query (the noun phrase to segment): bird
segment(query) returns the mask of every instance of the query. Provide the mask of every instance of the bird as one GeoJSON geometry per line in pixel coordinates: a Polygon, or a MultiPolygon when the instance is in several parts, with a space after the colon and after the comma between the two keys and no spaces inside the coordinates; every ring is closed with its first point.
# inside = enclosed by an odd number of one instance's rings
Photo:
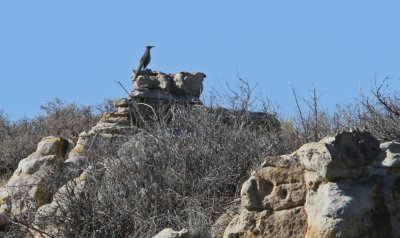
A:
{"type": "Polygon", "coordinates": [[[134,80],[135,80],[142,70],[146,69],[148,64],[149,64],[151,59],[150,50],[152,48],[156,46],[146,46],[145,49],[145,51],[143,55],[140,60],[138,68],[135,73],[135,75],[134,80]]]}

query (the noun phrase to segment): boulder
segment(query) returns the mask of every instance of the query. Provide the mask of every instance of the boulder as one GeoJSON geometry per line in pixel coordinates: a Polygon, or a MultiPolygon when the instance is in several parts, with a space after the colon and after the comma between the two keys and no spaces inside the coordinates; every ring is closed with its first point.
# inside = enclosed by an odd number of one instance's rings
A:
{"type": "Polygon", "coordinates": [[[360,183],[345,180],[334,183],[330,182],[321,184],[316,191],[308,191],[305,207],[307,215],[307,232],[305,237],[309,238],[326,237],[391,237],[390,231],[391,227],[389,213],[383,202],[381,191],[373,181],[365,183],[360,183]]]}
{"type": "Polygon", "coordinates": [[[304,176],[307,186],[305,209],[307,216],[307,231],[304,237],[375,237],[391,237],[391,219],[382,191],[385,186],[387,175],[384,173],[378,176],[377,173],[371,173],[370,167],[382,160],[382,152],[378,141],[367,131],[353,130],[340,132],[336,136],[324,138],[320,142],[308,143],[292,154],[293,157],[298,158],[305,168],[304,176]]]}
{"type": "Polygon", "coordinates": [[[62,176],[63,164],[70,147],[70,143],[66,140],[60,137],[49,136],[43,139],[39,143],[35,152],[26,158],[21,160],[17,168],[10,179],[8,180],[7,184],[0,188],[0,223],[7,222],[4,218],[10,215],[17,217],[22,216],[23,219],[28,219],[28,215],[42,205],[50,202],[53,194],[58,183],[62,183],[62,176]]]}
{"type": "Polygon", "coordinates": [[[318,142],[308,143],[299,148],[292,156],[299,158],[307,171],[311,171],[318,180],[325,181],[333,181],[346,178],[355,178],[368,175],[368,166],[375,162],[381,152],[379,145],[379,141],[370,133],[366,131],[353,130],[351,131],[344,131],[333,137],[327,137],[318,142]]]}
{"type": "Polygon", "coordinates": [[[392,237],[400,237],[400,173],[397,168],[398,162],[399,144],[396,142],[380,143],[369,132],[357,130],[342,131],[334,136],[325,138],[320,141],[306,144],[290,155],[267,157],[261,168],[253,172],[249,179],[243,184],[241,192],[241,203],[236,213],[225,214],[217,220],[218,229],[213,229],[213,237],[304,237],[308,238],[353,237],[381,238],[392,237]]]}

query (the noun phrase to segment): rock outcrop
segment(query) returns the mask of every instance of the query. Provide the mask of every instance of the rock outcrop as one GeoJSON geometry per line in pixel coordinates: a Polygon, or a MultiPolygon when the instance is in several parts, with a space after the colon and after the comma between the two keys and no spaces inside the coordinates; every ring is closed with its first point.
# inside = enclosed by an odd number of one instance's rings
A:
{"type": "Polygon", "coordinates": [[[306,144],[290,155],[275,157],[267,157],[261,168],[253,173],[251,177],[243,184],[241,194],[241,203],[236,214],[224,215],[220,217],[226,222],[217,222],[214,226],[213,233],[214,237],[305,237],[309,238],[356,237],[383,238],[400,236],[400,198],[399,194],[400,174],[397,168],[400,151],[399,143],[389,142],[381,144],[368,132],[356,130],[340,132],[337,136],[325,138],[319,142],[306,144]],[[223,227],[215,227],[222,224],[228,224],[223,227]],[[225,221],[227,217],[231,218],[229,222],[225,221]]]}
{"type": "Polygon", "coordinates": [[[138,102],[143,102],[151,105],[163,103],[170,103],[203,104],[199,98],[203,89],[203,81],[206,76],[204,73],[198,72],[193,73],[183,72],[179,72],[175,74],[168,74],[158,71],[145,70],[135,79],[135,72],[132,73],[132,78],[134,89],[130,94],[133,99],[138,102]]]}

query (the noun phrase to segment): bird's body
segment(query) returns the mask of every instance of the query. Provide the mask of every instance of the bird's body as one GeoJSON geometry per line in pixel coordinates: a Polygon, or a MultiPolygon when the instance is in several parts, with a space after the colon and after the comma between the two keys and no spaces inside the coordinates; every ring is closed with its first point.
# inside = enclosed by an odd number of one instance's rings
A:
{"type": "Polygon", "coordinates": [[[154,47],[155,46],[146,46],[146,49],[143,55],[140,60],[138,68],[135,73],[135,75],[134,80],[135,80],[142,70],[146,69],[148,64],[149,64],[151,60],[150,49],[154,47]]]}

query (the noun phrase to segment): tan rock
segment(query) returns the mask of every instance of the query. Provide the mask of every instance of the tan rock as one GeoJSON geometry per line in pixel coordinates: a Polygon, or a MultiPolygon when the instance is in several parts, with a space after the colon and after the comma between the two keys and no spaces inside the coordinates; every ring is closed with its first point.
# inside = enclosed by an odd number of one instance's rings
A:
{"type": "MultiPolygon", "coordinates": [[[[267,210],[265,209],[280,210],[303,205],[305,200],[305,189],[303,175],[304,168],[295,160],[293,159],[291,164],[286,167],[275,167],[269,166],[262,168],[254,173],[244,184],[242,187],[241,193],[242,205],[249,210],[267,210]]],[[[266,160],[275,160],[278,158],[284,159],[281,157],[267,157],[266,160]]]]}
{"type": "Polygon", "coordinates": [[[318,174],[318,181],[333,181],[337,179],[348,178],[353,178],[368,175],[368,165],[372,164],[377,158],[381,151],[379,147],[379,141],[375,138],[370,133],[365,131],[354,130],[352,131],[345,131],[338,134],[334,137],[329,137],[325,138],[319,142],[308,143],[299,148],[292,156],[298,158],[307,171],[312,171],[318,174]]]}
{"type": "Polygon", "coordinates": [[[266,157],[262,168],[254,172],[250,178],[243,184],[241,192],[241,208],[238,214],[234,215],[228,226],[224,229],[223,236],[221,232],[213,232],[214,237],[304,237],[306,229],[306,215],[303,206],[305,202],[306,192],[306,188],[303,175],[304,171],[303,167],[296,158],[287,155],[283,156],[266,157]]]}
{"type": "Polygon", "coordinates": [[[118,108],[119,107],[129,107],[129,99],[125,98],[117,98],[119,99],[114,99],[112,102],[114,106],[118,108]]]}
{"type": "Polygon", "coordinates": [[[198,97],[200,96],[203,90],[203,81],[206,76],[204,73],[196,72],[197,73],[179,72],[173,76],[174,85],[173,92],[174,93],[183,95],[187,95],[191,96],[198,97]]]}
{"type": "Polygon", "coordinates": [[[307,232],[305,237],[309,238],[342,237],[390,237],[390,218],[387,210],[379,197],[380,193],[373,184],[359,184],[346,181],[341,181],[335,183],[329,182],[320,185],[317,191],[309,191],[305,208],[307,215],[307,224],[308,222],[307,232]]]}
{"type": "Polygon", "coordinates": [[[59,158],[64,157],[66,153],[68,148],[69,142],[61,137],[50,136],[42,139],[38,144],[37,149],[35,153],[36,157],[41,156],[54,155],[59,158]]]}
{"type": "Polygon", "coordinates": [[[189,233],[186,229],[182,229],[181,231],[176,231],[171,228],[166,228],[158,233],[157,235],[153,236],[153,238],[191,238],[190,234],[189,233]]]}
{"type": "MultiPolygon", "coordinates": [[[[369,167],[382,160],[378,141],[368,132],[356,130],[352,130],[339,133],[334,137],[325,138],[319,142],[304,145],[291,155],[298,158],[305,168],[304,178],[307,185],[307,194],[305,206],[307,217],[307,232],[305,237],[374,237],[390,237],[391,232],[391,219],[384,199],[389,200],[391,188],[387,187],[387,199],[382,194],[382,187],[387,180],[384,172],[380,174],[372,171],[369,167]]],[[[392,227],[398,227],[394,223],[392,218],[392,227]]],[[[395,207],[392,213],[396,213],[395,207]]]]}
{"type": "MultiPolygon", "coordinates": [[[[169,91],[169,90],[171,86],[171,76],[167,74],[160,72],[143,71],[136,79],[137,80],[133,81],[135,90],[152,90],[169,91]]],[[[134,73],[132,73],[133,78],[134,77],[134,73]]]]}
{"type": "MultiPolygon", "coordinates": [[[[129,94],[136,102],[143,102],[150,105],[158,105],[161,103],[171,103],[198,104],[203,104],[199,98],[203,89],[203,81],[206,75],[198,72],[194,73],[183,72],[179,72],[175,74],[167,74],[157,71],[145,70],[133,81],[134,85],[134,90],[129,94]]],[[[135,73],[131,75],[133,80],[135,73]]]]}
{"type": "Polygon", "coordinates": [[[263,237],[286,238],[292,237],[303,238],[306,228],[305,224],[306,218],[306,214],[303,207],[298,207],[274,212],[266,210],[257,213],[244,210],[230,222],[224,233],[223,238],[238,237],[263,237]]]}
{"type": "Polygon", "coordinates": [[[59,167],[64,161],[69,148],[69,142],[60,137],[46,137],[38,144],[36,152],[26,158],[21,160],[17,168],[14,172],[12,176],[8,181],[6,185],[0,188],[0,195],[1,207],[0,216],[4,216],[9,213],[15,216],[18,216],[27,212],[34,211],[40,206],[46,203],[50,202],[53,191],[47,187],[54,182],[52,180],[56,175],[59,167]]]}

